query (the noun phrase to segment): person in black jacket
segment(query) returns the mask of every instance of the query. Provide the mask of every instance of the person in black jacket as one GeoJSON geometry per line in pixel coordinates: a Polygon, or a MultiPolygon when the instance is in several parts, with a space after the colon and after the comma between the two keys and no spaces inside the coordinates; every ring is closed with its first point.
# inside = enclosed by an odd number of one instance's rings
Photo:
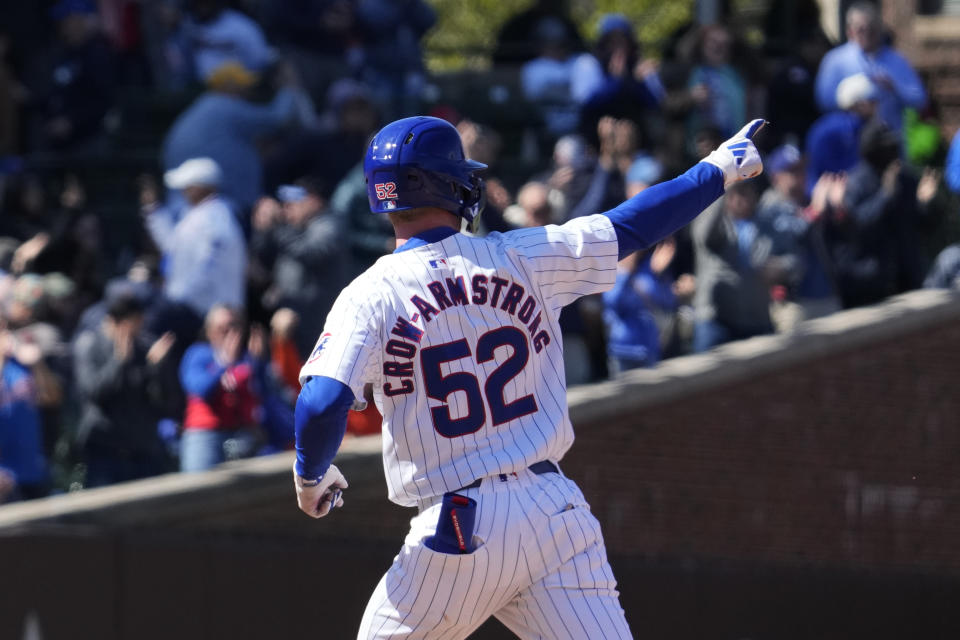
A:
{"type": "Polygon", "coordinates": [[[143,341],[140,331],[143,320],[143,304],[133,295],[122,293],[108,303],[107,315],[98,329],[84,332],[77,339],[74,350],[75,378],[82,403],[82,411],[77,430],[77,443],[87,467],[86,486],[95,487],[161,474],[171,469],[163,443],[156,432],[159,419],[175,414],[180,393],[173,359],[167,357],[175,340],[172,333],[165,333],[151,345],[143,341]]]}
{"type": "Polygon", "coordinates": [[[60,45],[55,52],[43,86],[34,88],[35,99],[34,110],[39,119],[35,133],[35,145],[47,149],[75,148],[79,144],[88,142],[103,131],[104,116],[113,104],[116,79],[116,59],[109,43],[98,29],[95,3],[88,0],[62,0],[51,9],[51,15],[57,22],[60,38],[60,45]]]}
{"type": "Polygon", "coordinates": [[[861,160],[847,176],[842,209],[832,211],[825,232],[825,241],[836,271],[835,276],[842,304],[846,308],[872,304],[892,295],[921,287],[924,271],[919,248],[919,230],[928,223],[932,212],[928,205],[935,192],[927,184],[933,179],[929,171],[921,181],[903,165],[901,158],[902,140],[899,134],[881,121],[876,120],[865,125],[860,138],[861,160]]]}
{"type": "Polygon", "coordinates": [[[343,221],[327,206],[328,190],[321,182],[312,178],[302,178],[294,184],[281,186],[278,191],[279,203],[271,201],[261,202],[254,215],[254,233],[250,243],[252,252],[263,257],[260,261],[271,268],[270,284],[263,296],[264,308],[272,310],[282,307],[292,308],[299,316],[300,322],[294,339],[302,357],[309,354],[321,330],[328,311],[340,290],[348,280],[344,229],[343,221]]]}

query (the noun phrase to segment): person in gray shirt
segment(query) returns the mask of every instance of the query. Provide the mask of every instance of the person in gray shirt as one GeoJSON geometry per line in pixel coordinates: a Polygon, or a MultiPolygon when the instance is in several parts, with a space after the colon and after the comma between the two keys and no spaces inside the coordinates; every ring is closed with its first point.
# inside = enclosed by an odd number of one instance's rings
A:
{"type": "Polygon", "coordinates": [[[722,343],[773,332],[769,309],[770,299],[769,290],[772,242],[756,223],[757,194],[755,186],[748,181],[729,186],[726,193],[692,223],[692,236],[694,241],[697,289],[694,298],[695,324],[693,346],[694,352],[702,352],[722,343]]]}

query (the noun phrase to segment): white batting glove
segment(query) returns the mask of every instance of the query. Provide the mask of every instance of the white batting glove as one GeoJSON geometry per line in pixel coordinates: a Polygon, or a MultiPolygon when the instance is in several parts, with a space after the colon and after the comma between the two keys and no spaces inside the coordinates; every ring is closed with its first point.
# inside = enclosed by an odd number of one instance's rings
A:
{"type": "Polygon", "coordinates": [[[328,469],[320,479],[316,480],[307,479],[297,474],[295,465],[293,472],[298,506],[305,513],[314,518],[320,518],[326,515],[335,507],[342,507],[344,502],[341,496],[342,490],[348,487],[346,479],[336,466],[331,464],[328,469]]]}
{"type": "Polygon", "coordinates": [[[744,179],[752,178],[760,174],[763,169],[761,157],[752,140],[753,135],[767,123],[764,119],[755,119],[746,125],[735,135],[723,143],[706,157],[703,161],[718,167],[723,173],[725,187],[744,179]]]}

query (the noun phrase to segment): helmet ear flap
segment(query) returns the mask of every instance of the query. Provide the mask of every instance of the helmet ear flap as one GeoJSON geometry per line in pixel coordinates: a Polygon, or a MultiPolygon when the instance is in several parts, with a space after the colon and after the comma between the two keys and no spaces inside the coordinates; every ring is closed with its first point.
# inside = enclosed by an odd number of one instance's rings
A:
{"type": "Polygon", "coordinates": [[[478,177],[474,176],[471,181],[473,185],[473,189],[464,194],[461,216],[467,221],[468,230],[472,233],[476,233],[479,226],[480,216],[486,204],[486,191],[484,181],[478,177]]]}

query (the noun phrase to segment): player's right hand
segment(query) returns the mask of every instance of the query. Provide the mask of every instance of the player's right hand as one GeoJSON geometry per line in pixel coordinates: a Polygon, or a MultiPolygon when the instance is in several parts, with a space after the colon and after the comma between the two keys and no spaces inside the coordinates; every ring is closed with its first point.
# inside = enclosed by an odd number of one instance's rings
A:
{"type": "Polygon", "coordinates": [[[326,515],[335,507],[342,507],[344,502],[341,496],[342,490],[348,487],[347,481],[337,467],[331,464],[317,484],[311,485],[309,480],[304,478],[297,473],[295,465],[293,472],[298,505],[303,512],[314,518],[320,518],[326,515]]]}
{"type": "Polygon", "coordinates": [[[725,188],[741,180],[752,178],[760,174],[763,169],[761,157],[752,140],[753,136],[767,123],[764,119],[755,119],[746,125],[735,135],[723,143],[706,157],[703,161],[718,167],[723,172],[725,188]]]}

